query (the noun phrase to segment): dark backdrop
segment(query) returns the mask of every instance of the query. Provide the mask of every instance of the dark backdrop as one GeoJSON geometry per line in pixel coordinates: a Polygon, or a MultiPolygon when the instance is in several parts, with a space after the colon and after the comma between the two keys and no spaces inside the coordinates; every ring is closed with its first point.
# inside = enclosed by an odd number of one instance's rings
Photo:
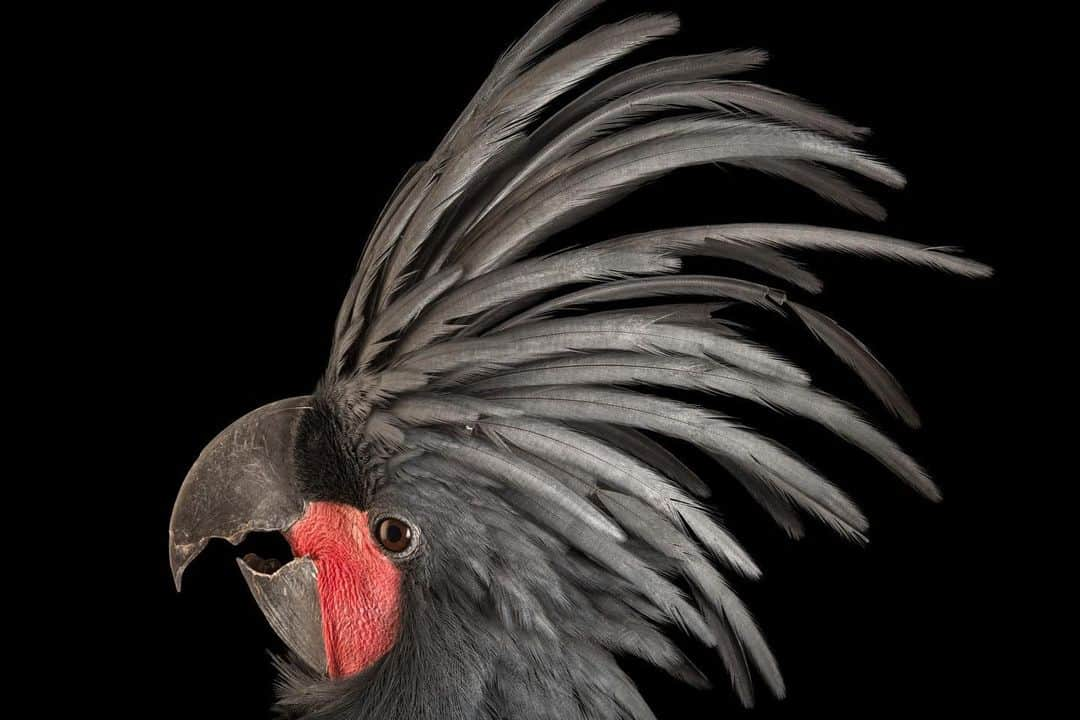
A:
{"type": "MultiPolygon", "coordinates": [[[[109,631],[128,641],[139,688],[167,713],[183,717],[262,718],[270,701],[272,674],[264,649],[278,647],[235,571],[229,547],[214,547],[188,572],[182,597],[172,591],[166,555],[167,523],[174,494],[199,449],[234,418],[268,401],[310,391],[323,366],[335,312],[368,229],[402,172],[434,147],[497,57],[547,7],[543,3],[392,5],[375,13],[331,14],[313,10],[184,10],[115,18],[137,32],[118,30],[94,47],[93,112],[106,128],[98,154],[124,178],[100,200],[116,243],[101,243],[105,260],[141,268],[97,292],[113,297],[132,349],[115,354],[130,460],[117,471],[115,502],[137,520],[127,547],[132,588],[123,594],[95,587],[121,608],[109,631]]],[[[976,283],[907,268],[821,255],[816,264],[830,287],[821,304],[865,340],[905,384],[926,422],[921,433],[904,430],[821,352],[814,365],[828,388],[864,405],[939,479],[947,501],[937,506],[922,501],[857,453],[816,434],[801,441],[808,454],[863,503],[872,521],[869,547],[848,546],[811,522],[809,539],[791,544],[736,493],[720,494],[728,520],[767,572],[762,582],[740,588],[771,640],[789,685],[788,700],[762,700],[755,717],[961,711],[998,703],[1009,687],[997,674],[1003,643],[1000,566],[1012,561],[993,533],[1010,477],[1000,439],[1000,326],[1007,315],[1002,233],[971,228],[995,197],[972,189],[989,180],[979,163],[981,136],[967,119],[984,107],[988,60],[963,18],[877,6],[873,15],[791,11],[772,3],[734,9],[730,3],[612,3],[613,7],[677,8],[685,21],[682,35],[640,55],[754,46],[769,50],[773,60],[754,78],[813,100],[875,131],[868,146],[907,174],[910,188],[882,196],[891,212],[881,231],[923,243],[964,246],[969,254],[1004,269],[995,279],[976,283]]],[[[707,222],[786,220],[872,229],[874,225],[778,183],[714,167],[678,173],[589,222],[576,237],[606,237],[625,230],[707,222]]],[[[697,660],[719,680],[717,692],[686,690],[645,667],[632,667],[660,719],[740,714],[716,661],[699,652],[697,660]]],[[[138,704],[119,691],[111,696],[118,710],[138,704]]]]}

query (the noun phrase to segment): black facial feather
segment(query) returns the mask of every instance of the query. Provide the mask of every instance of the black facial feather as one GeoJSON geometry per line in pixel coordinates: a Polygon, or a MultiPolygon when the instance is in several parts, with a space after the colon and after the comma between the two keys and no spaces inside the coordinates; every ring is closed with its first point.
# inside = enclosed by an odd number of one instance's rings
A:
{"type": "Polygon", "coordinates": [[[341,413],[325,395],[317,393],[312,396],[310,408],[305,411],[298,424],[294,449],[294,459],[297,481],[301,495],[308,501],[317,500],[344,503],[363,509],[369,504],[374,482],[368,464],[369,457],[364,445],[357,443],[354,435],[350,433],[341,413]]]}

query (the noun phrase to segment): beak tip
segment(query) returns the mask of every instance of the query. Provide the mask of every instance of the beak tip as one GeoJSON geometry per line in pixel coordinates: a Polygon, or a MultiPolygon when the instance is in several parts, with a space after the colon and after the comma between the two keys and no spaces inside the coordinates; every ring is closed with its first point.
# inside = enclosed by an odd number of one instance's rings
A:
{"type": "Polygon", "coordinates": [[[169,555],[171,574],[177,592],[181,591],[183,574],[190,563],[203,549],[207,544],[205,540],[192,543],[178,543],[170,530],[169,555]]]}
{"type": "Polygon", "coordinates": [[[176,592],[181,592],[182,588],[182,578],[184,570],[182,567],[178,568],[174,567],[172,570],[172,576],[175,587],[176,592]]]}

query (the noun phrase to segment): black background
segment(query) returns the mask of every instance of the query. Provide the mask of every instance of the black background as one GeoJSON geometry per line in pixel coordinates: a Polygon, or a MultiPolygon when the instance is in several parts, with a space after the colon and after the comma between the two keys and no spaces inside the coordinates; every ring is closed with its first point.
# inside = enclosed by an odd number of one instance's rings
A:
{"type": "MultiPolygon", "coordinates": [[[[116,610],[102,629],[127,659],[108,700],[120,715],[153,698],[153,716],[265,718],[273,676],[265,651],[278,645],[243,587],[228,547],[214,547],[188,571],[183,596],[172,590],[166,554],[168,516],[176,490],[197,453],[222,427],[257,405],[310,391],[323,368],[334,315],[369,227],[404,169],[432,150],[503,49],[545,11],[545,1],[508,4],[392,5],[377,12],[341,15],[313,11],[177,11],[118,17],[110,41],[91,42],[85,74],[88,152],[118,178],[86,212],[105,224],[97,258],[119,271],[96,289],[111,302],[119,336],[110,349],[114,392],[123,398],[125,459],[113,472],[109,501],[127,520],[123,591],[102,582],[88,593],[116,610]]],[[[712,167],[685,171],[643,190],[570,235],[581,239],[678,224],[765,220],[819,223],[881,232],[930,244],[957,245],[1000,270],[990,281],[974,282],[907,268],[821,255],[814,263],[829,288],[818,304],[863,338],[906,386],[926,422],[921,432],[906,431],[811,343],[800,346],[825,387],[861,404],[931,471],[946,494],[941,506],[922,501],[859,454],[813,432],[791,441],[861,501],[872,523],[868,547],[849,546],[810,522],[808,539],[791,544],[736,492],[719,494],[729,523],[767,572],[761,583],[739,587],[773,644],[789,686],[786,701],[761,700],[755,717],[794,717],[823,711],[844,716],[999,708],[1018,683],[1004,644],[1019,631],[1003,622],[1006,582],[999,573],[1016,555],[995,533],[1014,478],[1002,440],[1001,327],[1010,323],[1005,231],[972,223],[996,203],[979,128],[967,120],[986,104],[987,52],[964,16],[899,13],[883,7],[870,16],[705,2],[614,3],[599,15],[606,19],[637,9],[678,9],[684,32],[636,57],[754,46],[769,50],[772,61],[752,78],[803,96],[875,131],[867,146],[908,175],[908,189],[880,194],[891,214],[881,227],[776,182],[712,167]]],[[[716,661],[698,652],[696,658],[719,682],[714,692],[687,690],[645,667],[630,666],[660,719],[740,714],[716,661]]]]}

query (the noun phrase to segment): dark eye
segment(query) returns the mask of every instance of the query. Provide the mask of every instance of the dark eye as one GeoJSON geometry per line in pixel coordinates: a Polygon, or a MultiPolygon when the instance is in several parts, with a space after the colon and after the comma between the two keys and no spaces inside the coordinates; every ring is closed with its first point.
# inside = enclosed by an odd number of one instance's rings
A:
{"type": "Polygon", "coordinates": [[[376,536],[380,544],[389,552],[396,554],[401,554],[406,552],[411,548],[414,541],[414,532],[411,526],[403,520],[392,517],[386,517],[379,521],[376,528],[376,536]]]}

